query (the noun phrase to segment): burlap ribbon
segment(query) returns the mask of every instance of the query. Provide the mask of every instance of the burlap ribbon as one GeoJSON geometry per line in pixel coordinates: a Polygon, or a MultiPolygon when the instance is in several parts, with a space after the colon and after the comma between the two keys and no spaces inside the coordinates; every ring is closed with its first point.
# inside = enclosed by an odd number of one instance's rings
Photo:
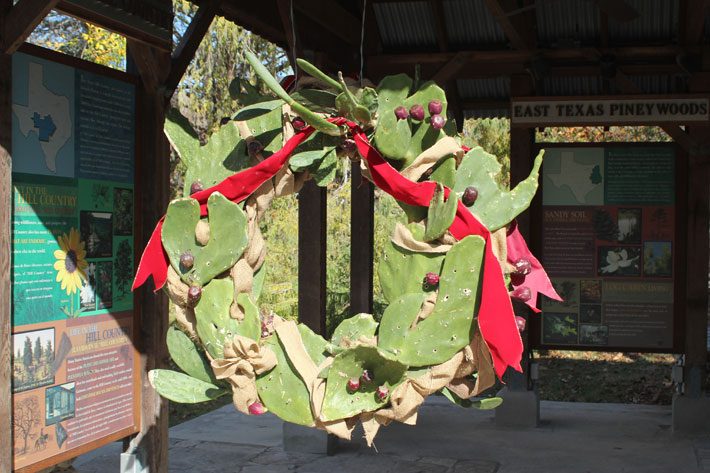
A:
{"type": "Polygon", "coordinates": [[[407,167],[400,172],[403,176],[415,182],[419,180],[424,173],[438,162],[442,158],[449,155],[453,155],[458,162],[463,157],[464,152],[459,143],[452,137],[447,136],[438,141],[432,146],[424,151],[407,167]]]}
{"type": "Polygon", "coordinates": [[[227,379],[233,388],[233,405],[241,412],[249,414],[248,406],[259,400],[255,380],[257,375],[264,373],[274,368],[277,363],[276,355],[268,347],[260,345],[257,341],[241,336],[236,335],[224,345],[224,358],[211,360],[211,365],[217,379],[227,379]]]}

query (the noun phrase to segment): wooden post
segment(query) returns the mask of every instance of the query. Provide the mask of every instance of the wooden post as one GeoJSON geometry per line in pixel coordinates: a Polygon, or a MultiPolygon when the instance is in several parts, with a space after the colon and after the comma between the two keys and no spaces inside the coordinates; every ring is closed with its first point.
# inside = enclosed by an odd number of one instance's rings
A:
{"type": "MultiPolygon", "coordinates": [[[[12,356],[11,315],[11,229],[12,207],[11,153],[12,97],[12,62],[11,55],[0,53],[0,419],[0,471],[9,473],[12,469],[13,445],[11,376],[12,356]]],[[[6,13],[12,5],[12,0],[0,0],[0,30],[4,25],[6,13]]]]}
{"type": "Polygon", "coordinates": [[[374,186],[362,176],[359,162],[352,162],[351,197],[350,276],[350,313],[373,313],[373,269],[374,247],[374,186]]]}
{"type": "Polygon", "coordinates": [[[306,183],[298,195],[299,204],[298,257],[299,320],[317,333],[325,335],[326,331],[326,262],[327,198],[326,189],[319,187],[311,180],[306,183]]]}
{"type": "MultiPolygon", "coordinates": [[[[533,160],[534,129],[528,128],[511,127],[510,138],[510,182],[511,188],[524,179],[529,175],[533,160]]],[[[525,331],[522,335],[525,347],[522,364],[524,375],[511,375],[509,383],[510,389],[527,390],[529,385],[529,367],[527,362],[529,339],[528,340],[529,331],[525,331]]],[[[511,77],[511,96],[530,96],[534,94],[534,84],[532,78],[527,75],[516,75],[511,77]]],[[[531,234],[539,230],[530,226],[530,212],[526,211],[517,217],[518,226],[522,234],[529,241],[531,234]]],[[[515,304],[516,313],[527,311],[527,307],[522,304],[515,304]]]]}
{"type": "MultiPolygon", "coordinates": [[[[685,396],[700,397],[704,392],[706,380],[708,308],[708,287],[709,233],[710,171],[710,140],[708,136],[709,126],[687,126],[691,139],[698,144],[690,149],[688,163],[688,199],[687,230],[686,283],[685,366],[684,370],[685,396]]],[[[694,75],[690,82],[690,92],[709,92],[710,72],[694,75]]]]}
{"type": "MultiPolygon", "coordinates": [[[[152,288],[144,286],[137,295],[141,316],[140,331],[136,335],[141,353],[142,386],[141,393],[142,397],[141,432],[132,440],[130,448],[143,460],[150,473],[168,473],[168,404],[149,384],[147,374],[151,369],[167,367],[168,354],[165,339],[168,326],[168,301],[163,291],[153,293],[152,288]]],[[[145,83],[160,83],[160,78],[154,78],[158,80],[142,81],[138,89],[137,126],[143,132],[137,145],[138,155],[136,187],[138,192],[143,245],[147,242],[157,222],[163,215],[169,202],[170,184],[169,145],[163,131],[166,109],[166,104],[163,88],[147,89],[145,83]]],[[[128,40],[129,70],[135,71],[135,66],[129,56],[138,50],[148,50],[153,56],[159,70],[169,71],[170,54],[156,50],[150,51],[150,47],[128,40]]]]}

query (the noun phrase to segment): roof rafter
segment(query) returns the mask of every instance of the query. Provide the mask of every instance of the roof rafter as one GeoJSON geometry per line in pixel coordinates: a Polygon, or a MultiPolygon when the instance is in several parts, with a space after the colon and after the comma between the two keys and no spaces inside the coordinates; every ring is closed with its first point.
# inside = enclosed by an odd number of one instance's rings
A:
{"type": "Polygon", "coordinates": [[[59,0],[22,0],[12,7],[4,18],[4,24],[0,25],[0,51],[10,55],[17,50],[32,32],[35,28],[45,17],[59,2],[59,0]]]}
{"type": "Polygon", "coordinates": [[[294,2],[294,8],[310,17],[315,22],[328,31],[346,43],[352,45],[359,45],[360,41],[361,29],[360,20],[332,0],[299,0],[294,2]]]}
{"type": "Polygon", "coordinates": [[[534,31],[530,27],[530,23],[526,21],[526,14],[510,15],[509,12],[517,5],[509,0],[484,0],[486,6],[504,32],[510,43],[514,49],[523,50],[535,49],[536,45],[536,40],[534,31]]]}

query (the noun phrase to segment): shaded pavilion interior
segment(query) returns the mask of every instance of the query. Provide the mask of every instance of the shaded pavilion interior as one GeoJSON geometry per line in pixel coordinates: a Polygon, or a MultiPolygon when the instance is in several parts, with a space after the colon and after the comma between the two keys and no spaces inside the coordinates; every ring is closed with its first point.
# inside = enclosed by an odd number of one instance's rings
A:
{"type": "MultiPolygon", "coordinates": [[[[204,0],[193,2],[201,6],[176,47],[147,35],[139,23],[134,29],[112,22],[111,14],[121,10],[121,1],[85,1],[105,9],[105,16],[71,2],[23,0],[13,7],[12,0],[2,0],[0,10],[16,12],[4,27],[4,46],[0,66],[8,63],[11,54],[51,8],[55,7],[128,36],[129,71],[141,76],[141,110],[143,129],[141,174],[152,176],[154,184],[145,188],[142,211],[144,241],[169,203],[169,149],[161,131],[168,102],[214,17],[222,16],[329,71],[358,75],[362,64],[364,76],[376,82],[385,75],[405,72],[411,75],[419,64],[423,79],[432,79],[446,87],[451,112],[460,127],[465,117],[497,117],[509,115],[511,97],[543,96],[547,97],[710,93],[710,0],[428,0],[398,1],[296,0],[204,0]]],[[[689,156],[686,278],[685,377],[688,396],[702,396],[707,357],[708,247],[708,203],[710,199],[710,141],[707,124],[686,126],[664,124],[663,128],[689,156]]],[[[306,185],[299,198],[299,226],[307,232],[299,232],[299,312],[304,323],[321,332],[325,329],[326,195],[322,189],[306,185]]],[[[373,187],[365,184],[352,191],[351,304],[352,313],[372,311],[373,187]]],[[[150,471],[167,471],[167,409],[154,390],[143,386],[143,431],[131,443],[150,452],[150,471]]],[[[155,314],[142,329],[146,370],[164,365],[167,358],[163,335],[167,324],[167,298],[144,290],[139,300],[142,312],[155,314]]],[[[511,133],[511,182],[515,184],[529,173],[534,147],[534,128],[512,128],[511,133]]],[[[538,230],[527,215],[519,219],[522,232],[531,236],[538,230]]],[[[510,386],[523,390],[527,384],[525,375],[509,379],[510,386]]],[[[152,0],[152,4],[166,12],[171,9],[169,0],[152,0]]],[[[6,102],[8,91],[0,79],[0,94],[6,102]]],[[[0,146],[10,141],[0,129],[0,146]]],[[[169,25],[150,24],[151,28],[170,29],[169,25]]],[[[353,166],[354,179],[359,179],[359,167],[353,166]]]]}

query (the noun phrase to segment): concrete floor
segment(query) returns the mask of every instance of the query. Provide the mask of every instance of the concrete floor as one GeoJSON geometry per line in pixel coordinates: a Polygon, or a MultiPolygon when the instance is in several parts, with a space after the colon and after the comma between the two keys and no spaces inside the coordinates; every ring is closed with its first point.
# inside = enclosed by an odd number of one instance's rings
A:
{"type": "MultiPolygon", "coordinates": [[[[282,447],[282,422],[271,415],[257,417],[243,416],[228,406],[172,428],[170,432],[170,472],[278,473],[283,472],[316,473],[415,473],[653,473],[678,473],[710,471],[710,437],[689,437],[672,435],[670,406],[650,406],[548,402],[541,402],[542,427],[525,429],[502,428],[495,425],[493,412],[460,409],[441,398],[433,398],[422,407],[417,427],[395,424],[380,430],[373,449],[367,448],[357,432],[352,443],[341,442],[336,456],[299,453],[285,453],[282,447]]],[[[79,473],[118,473],[120,444],[113,444],[81,457],[74,464],[79,473]]]]}

